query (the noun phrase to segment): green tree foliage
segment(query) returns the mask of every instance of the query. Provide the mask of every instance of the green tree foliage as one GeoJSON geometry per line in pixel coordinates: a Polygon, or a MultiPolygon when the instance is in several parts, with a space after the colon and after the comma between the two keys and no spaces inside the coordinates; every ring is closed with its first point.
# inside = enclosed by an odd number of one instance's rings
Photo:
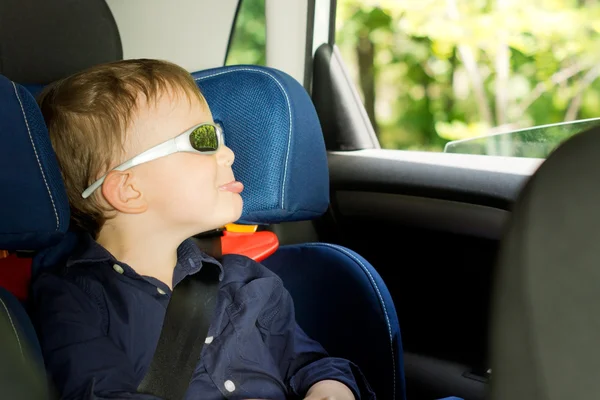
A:
{"type": "Polygon", "coordinates": [[[592,0],[338,0],[337,42],[354,75],[366,103],[375,102],[373,114],[379,129],[380,141],[384,147],[425,150],[441,150],[447,141],[559,122],[600,116],[600,84],[597,79],[600,74],[600,3],[592,0]],[[374,95],[365,89],[360,47],[365,35],[374,47],[374,95]]]}
{"type": "Polygon", "coordinates": [[[226,64],[229,65],[246,64],[255,65],[266,65],[266,33],[265,10],[265,0],[241,0],[241,4],[236,21],[226,64]]]}

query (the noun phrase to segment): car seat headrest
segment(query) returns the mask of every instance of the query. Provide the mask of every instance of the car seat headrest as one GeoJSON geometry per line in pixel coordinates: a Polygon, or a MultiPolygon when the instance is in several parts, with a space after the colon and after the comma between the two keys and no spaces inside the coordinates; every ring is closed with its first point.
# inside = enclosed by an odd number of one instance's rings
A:
{"type": "Polygon", "coordinates": [[[122,59],[123,55],[121,41],[115,20],[105,0],[72,1],[68,0],[0,0],[0,73],[13,81],[28,85],[44,85],[94,65],[122,59]]]}
{"type": "Polygon", "coordinates": [[[66,193],[55,155],[52,149],[47,130],[41,112],[31,94],[23,87],[0,75],[0,249],[12,251],[17,250],[37,250],[58,241],[67,230],[69,221],[69,207],[66,193]]]}
{"type": "Polygon", "coordinates": [[[264,224],[313,219],[324,213],[329,205],[329,178],[326,151],[320,123],[311,99],[303,86],[290,76],[272,68],[253,66],[230,66],[203,71],[192,74],[211,108],[214,120],[223,126],[226,145],[234,151],[236,158],[233,167],[236,178],[246,185],[242,194],[244,205],[241,223],[264,224]]]}

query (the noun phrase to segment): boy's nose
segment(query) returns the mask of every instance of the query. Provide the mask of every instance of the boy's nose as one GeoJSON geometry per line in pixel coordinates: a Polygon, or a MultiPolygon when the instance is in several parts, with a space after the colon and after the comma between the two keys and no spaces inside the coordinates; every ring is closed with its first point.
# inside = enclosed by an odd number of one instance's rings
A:
{"type": "Polygon", "coordinates": [[[235,156],[232,150],[228,147],[224,145],[222,145],[216,154],[218,164],[223,166],[230,167],[234,163],[235,157],[235,156]]]}

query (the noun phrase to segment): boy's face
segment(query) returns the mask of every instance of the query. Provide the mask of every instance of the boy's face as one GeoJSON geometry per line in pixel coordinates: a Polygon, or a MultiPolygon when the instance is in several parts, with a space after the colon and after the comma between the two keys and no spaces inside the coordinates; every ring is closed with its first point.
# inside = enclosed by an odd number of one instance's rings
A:
{"type": "MultiPolygon", "coordinates": [[[[180,152],[145,163],[135,167],[136,180],[147,205],[147,213],[157,221],[160,229],[172,230],[176,233],[184,233],[189,236],[221,227],[240,218],[242,210],[242,200],[239,193],[243,187],[240,183],[228,185],[236,181],[231,167],[234,161],[234,154],[229,148],[223,145],[214,156],[180,152]]],[[[166,93],[161,96],[155,105],[142,103],[138,112],[128,133],[128,141],[125,148],[127,154],[125,159],[132,157],[154,146],[174,137],[195,125],[206,122],[214,123],[210,110],[196,98],[179,93],[166,93]]]]}

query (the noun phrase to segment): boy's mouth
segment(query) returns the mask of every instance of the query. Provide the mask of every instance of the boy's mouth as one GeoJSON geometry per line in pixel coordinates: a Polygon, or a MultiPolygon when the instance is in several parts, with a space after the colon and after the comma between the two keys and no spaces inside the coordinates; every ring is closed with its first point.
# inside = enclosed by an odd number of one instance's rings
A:
{"type": "Polygon", "coordinates": [[[219,190],[224,191],[226,191],[234,193],[238,193],[238,194],[242,192],[244,188],[244,186],[241,182],[237,181],[233,181],[231,182],[223,185],[219,187],[219,190]]]}

